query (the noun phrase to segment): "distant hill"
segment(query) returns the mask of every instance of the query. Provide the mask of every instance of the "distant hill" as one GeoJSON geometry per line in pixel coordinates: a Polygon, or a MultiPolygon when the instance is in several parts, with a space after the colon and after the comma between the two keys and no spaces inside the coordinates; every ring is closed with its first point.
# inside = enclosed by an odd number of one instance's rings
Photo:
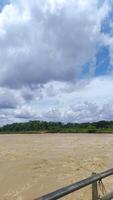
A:
{"type": "Polygon", "coordinates": [[[25,132],[29,133],[36,132],[43,132],[58,133],[82,133],[89,132],[87,133],[100,132],[113,132],[113,121],[102,121],[90,123],[69,123],[65,124],[60,122],[55,122],[37,121],[30,121],[28,122],[20,123],[16,123],[4,125],[4,126],[0,128],[0,132],[3,133],[8,133],[17,132],[21,133],[25,132]]]}

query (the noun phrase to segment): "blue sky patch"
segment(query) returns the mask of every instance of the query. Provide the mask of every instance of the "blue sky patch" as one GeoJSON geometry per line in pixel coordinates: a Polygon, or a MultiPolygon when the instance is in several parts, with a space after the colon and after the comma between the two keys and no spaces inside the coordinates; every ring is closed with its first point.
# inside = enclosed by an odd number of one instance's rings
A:
{"type": "Polygon", "coordinates": [[[1,0],[0,3],[0,13],[5,5],[10,3],[10,0],[1,0]]]}
{"type": "Polygon", "coordinates": [[[89,66],[90,68],[91,61],[88,61],[84,66],[83,64],[82,77],[82,78],[86,77],[89,73],[89,66]]]}
{"type": "Polygon", "coordinates": [[[109,55],[109,51],[108,47],[104,47],[100,49],[96,57],[97,61],[96,62],[97,69],[96,67],[95,75],[98,76],[104,75],[108,73],[108,68],[110,64],[109,63],[110,60],[109,55]]]}
{"type": "Polygon", "coordinates": [[[111,5],[111,9],[108,15],[103,21],[101,25],[101,32],[106,34],[106,33],[110,35],[112,35],[113,34],[112,31],[111,23],[113,22],[113,5],[111,5]]]}

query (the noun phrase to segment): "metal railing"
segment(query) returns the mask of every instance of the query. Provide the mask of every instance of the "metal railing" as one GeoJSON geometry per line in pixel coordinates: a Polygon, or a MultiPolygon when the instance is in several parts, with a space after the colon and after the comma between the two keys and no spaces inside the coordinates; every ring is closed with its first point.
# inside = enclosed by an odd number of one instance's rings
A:
{"type": "MultiPolygon", "coordinates": [[[[98,190],[97,183],[101,181],[103,179],[111,175],[113,175],[113,168],[111,169],[110,169],[106,171],[96,174],[97,173],[92,173],[92,176],[91,176],[87,178],[72,184],[65,187],[59,189],[43,196],[35,199],[36,200],[55,200],[65,196],[80,189],[92,184],[92,200],[96,200],[100,199],[99,195],[98,194],[98,190]]],[[[113,197],[113,192],[110,193],[101,198],[101,200],[111,200],[113,197]]]]}

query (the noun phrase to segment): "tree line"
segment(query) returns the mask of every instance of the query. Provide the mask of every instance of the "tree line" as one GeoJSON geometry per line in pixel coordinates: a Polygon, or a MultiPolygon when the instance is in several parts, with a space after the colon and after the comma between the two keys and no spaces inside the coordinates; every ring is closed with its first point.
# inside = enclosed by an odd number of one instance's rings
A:
{"type": "Polygon", "coordinates": [[[67,123],[67,124],[59,122],[55,122],[37,121],[28,121],[30,122],[17,123],[9,124],[5,125],[0,128],[0,132],[2,133],[23,132],[21,133],[28,132],[26,133],[40,132],[61,133],[84,133],[89,132],[87,133],[104,132],[113,132],[113,121],[101,121],[89,123],[67,123]]]}

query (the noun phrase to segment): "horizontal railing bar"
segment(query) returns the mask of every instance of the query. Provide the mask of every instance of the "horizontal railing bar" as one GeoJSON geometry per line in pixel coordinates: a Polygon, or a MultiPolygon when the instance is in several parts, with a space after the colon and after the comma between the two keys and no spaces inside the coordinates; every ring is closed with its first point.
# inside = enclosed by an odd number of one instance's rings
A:
{"type": "Polygon", "coordinates": [[[100,180],[113,174],[113,167],[112,169],[105,171],[101,173],[99,173],[93,176],[91,176],[78,182],[72,184],[68,186],[62,188],[50,193],[36,199],[34,200],[55,200],[67,195],[82,188],[87,186],[95,182],[100,180]]]}

